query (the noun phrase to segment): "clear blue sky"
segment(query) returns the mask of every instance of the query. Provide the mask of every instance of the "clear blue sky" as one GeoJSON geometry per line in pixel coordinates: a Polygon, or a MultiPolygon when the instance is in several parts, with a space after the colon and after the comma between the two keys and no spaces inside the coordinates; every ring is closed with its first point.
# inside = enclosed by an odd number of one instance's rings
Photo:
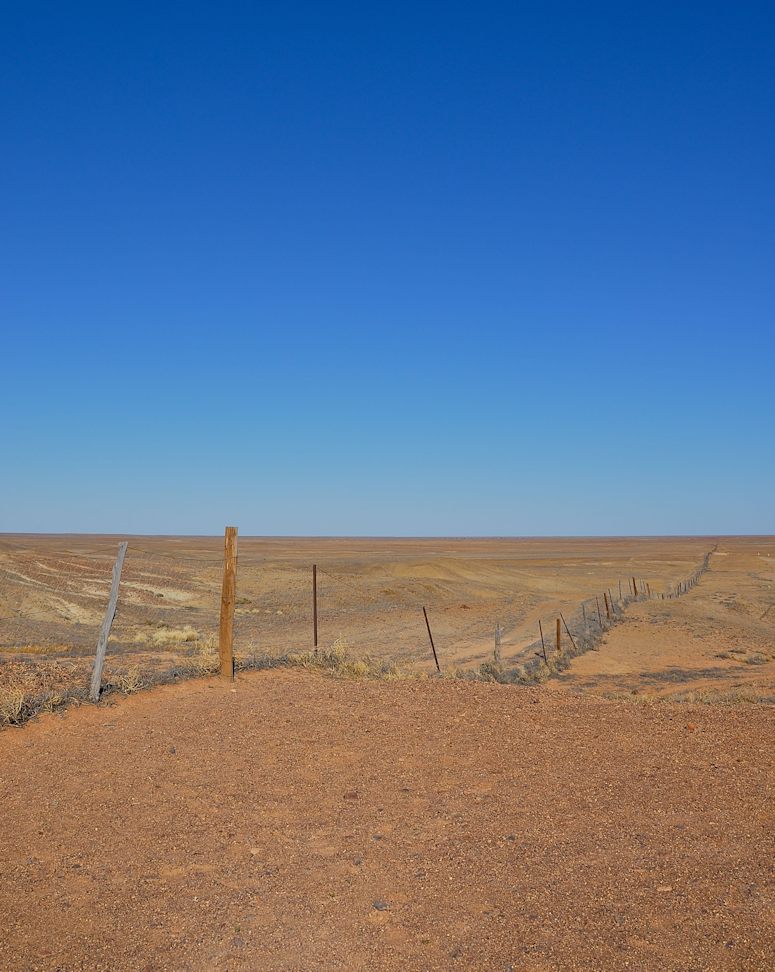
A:
{"type": "Polygon", "coordinates": [[[44,3],[22,0],[0,4],[0,313],[2,321],[0,531],[218,532],[235,522],[243,534],[557,534],[775,532],[775,4],[719,3],[44,3]]]}

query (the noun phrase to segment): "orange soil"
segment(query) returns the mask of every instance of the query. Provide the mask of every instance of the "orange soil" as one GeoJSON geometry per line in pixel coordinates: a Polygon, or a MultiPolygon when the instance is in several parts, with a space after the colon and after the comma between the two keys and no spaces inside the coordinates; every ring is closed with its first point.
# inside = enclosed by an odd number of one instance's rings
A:
{"type": "Polygon", "coordinates": [[[431,680],[345,681],[300,672],[276,671],[242,676],[236,684],[200,681],[152,691],[108,706],[76,708],[0,734],[1,803],[0,966],[3,970],[337,970],[769,969],[775,967],[773,708],[762,706],[631,705],[555,690],[431,680]]]}

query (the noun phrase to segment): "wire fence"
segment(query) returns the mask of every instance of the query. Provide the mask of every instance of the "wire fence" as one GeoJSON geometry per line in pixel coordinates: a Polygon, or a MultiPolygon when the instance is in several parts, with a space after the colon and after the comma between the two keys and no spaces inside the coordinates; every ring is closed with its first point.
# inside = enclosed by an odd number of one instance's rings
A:
{"type": "MultiPolygon", "coordinates": [[[[526,566],[518,560],[494,557],[379,560],[375,557],[332,560],[317,566],[318,645],[324,648],[335,646],[352,657],[391,661],[410,671],[432,673],[435,669],[424,616],[425,607],[442,670],[481,674],[484,670],[505,681],[535,680],[562,668],[573,656],[594,647],[634,600],[675,598],[693,587],[709,566],[710,552],[686,577],[658,580],[656,566],[648,579],[630,575],[617,577],[605,586],[589,576],[589,564],[551,560],[526,566]],[[593,583],[600,588],[593,596],[578,597],[579,591],[588,593],[593,583]]],[[[169,537],[156,549],[148,543],[130,541],[121,580],[118,612],[111,630],[105,675],[107,685],[165,680],[212,669],[217,652],[223,558],[218,539],[197,544],[169,537]]],[[[86,683],[110,590],[115,543],[104,539],[83,550],[74,539],[72,547],[4,543],[0,549],[0,679],[19,665],[33,666],[55,681],[86,683]]],[[[312,564],[264,555],[249,550],[239,558],[233,644],[239,666],[314,649],[312,564]]]]}

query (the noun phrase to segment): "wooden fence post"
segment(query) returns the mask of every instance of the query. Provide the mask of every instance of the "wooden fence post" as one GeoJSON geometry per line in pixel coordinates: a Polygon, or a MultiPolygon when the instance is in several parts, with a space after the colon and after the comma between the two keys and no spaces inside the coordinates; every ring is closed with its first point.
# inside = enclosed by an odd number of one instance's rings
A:
{"type": "Polygon", "coordinates": [[[502,629],[500,623],[496,623],[495,638],[494,659],[496,664],[500,666],[501,664],[501,645],[502,629]]]}
{"type": "Polygon", "coordinates": [[[561,621],[559,617],[556,620],[556,649],[558,653],[561,653],[561,621]]]}
{"type": "Polygon", "coordinates": [[[220,616],[219,641],[219,675],[224,678],[233,679],[234,675],[233,640],[233,621],[236,590],[237,552],[237,527],[226,527],[224,543],[224,566],[220,616]]]}
{"type": "Polygon", "coordinates": [[[541,620],[538,621],[542,647],[542,651],[545,663],[548,665],[548,661],[547,656],[541,620]]]}
{"type": "Polygon", "coordinates": [[[98,638],[95,660],[91,680],[89,697],[91,701],[97,702],[100,696],[102,675],[110,630],[116,612],[119,590],[120,579],[123,563],[127,548],[127,542],[122,542],[119,546],[117,558],[114,564],[112,572],[112,581],[108,604],[98,638]]]}
{"type": "Polygon", "coordinates": [[[607,619],[610,620],[611,618],[611,614],[609,602],[608,598],[608,594],[604,591],[604,600],[606,612],[607,619]]]}
{"type": "Polygon", "coordinates": [[[317,565],[313,563],[312,570],[313,602],[313,650],[316,654],[318,650],[318,616],[317,593],[317,565]]]}

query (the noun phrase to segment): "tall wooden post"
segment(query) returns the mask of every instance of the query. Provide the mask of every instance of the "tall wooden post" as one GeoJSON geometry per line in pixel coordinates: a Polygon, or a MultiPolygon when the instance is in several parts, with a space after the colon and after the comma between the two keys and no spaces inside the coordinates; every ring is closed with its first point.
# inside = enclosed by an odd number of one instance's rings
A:
{"type": "Polygon", "coordinates": [[[237,527],[226,527],[225,531],[224,554],[224,568],[220,614],[219,643],[219,675],[224,678],[233,679],[234,675],[233,640],[233,621],[236,590],[237,550],[237,527]]]}
{"type": "Polygon", "coordinates": [[[634,576],[632,578],[633,593],[637,598],[637,593],[638,593],[637,589],[636,580],[634,576]]]}
{"type": "Polygon", "coordinates": [[[560,618],[556,618],[556,649],[559,654],[561,651],[561,622],[560,618]]]}
{"type": "Polygon", "coordinates": [[[501,645],[502,629],[500,623],[496,623],[495,638],[494,658],[496,665],[500,666],[502,662],[501,655],[501,645]]]}
{"type": "Polygon", "coordinates": [[[317,565],[313,563],[312,570],[313,602],[313,649],[316,653],[318,649],[318,617],[317,594],[317,565]]]}
{"type": "Polygon", "coordinates": [[[608,598],[608,594],[604,591],[604,600],[607,619],[610,620],[611,618],[611,614],[609,602],[608,598]]]}

